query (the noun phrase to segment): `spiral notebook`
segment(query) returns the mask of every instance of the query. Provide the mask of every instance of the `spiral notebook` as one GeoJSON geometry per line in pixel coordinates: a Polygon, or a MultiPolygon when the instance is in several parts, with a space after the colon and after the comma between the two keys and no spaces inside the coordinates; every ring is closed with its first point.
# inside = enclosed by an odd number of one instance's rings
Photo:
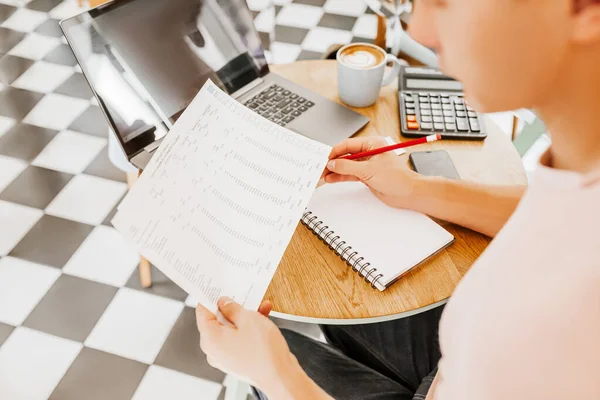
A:
{"type": "Polygon", "coordinates": [[[326,184],[315,191],[302,218],[302,222],[318,236],[356,272],[375,288],[383,291],[402,276],[430,257],[451,244],[454,240],[453,235],[425,215],[413,211],[396,209],[386,205],[376,198],[363,183],[349,182],[348,183],[326,184]]]}

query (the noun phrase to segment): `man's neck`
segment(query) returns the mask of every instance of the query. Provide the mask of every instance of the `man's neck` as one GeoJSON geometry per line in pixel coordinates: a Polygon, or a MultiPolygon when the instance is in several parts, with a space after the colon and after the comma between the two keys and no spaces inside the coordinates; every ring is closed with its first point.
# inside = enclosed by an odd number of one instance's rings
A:
{"type": "Polygon", "coordinates": [[[597,56],[597,63],[589,61],[594,57],[587,57],[587,64],[576,65],[577,61],[571,66],[569,76],[561,77],[561,82],[557,83],[553,89],[553,96],[548,96],[549,101],[539,106],[537,110],[548,128],[552,141],[551,153],[553,168],[570,170],[582,173],[587,173],[600,170],[600,56],[597,56]]]}

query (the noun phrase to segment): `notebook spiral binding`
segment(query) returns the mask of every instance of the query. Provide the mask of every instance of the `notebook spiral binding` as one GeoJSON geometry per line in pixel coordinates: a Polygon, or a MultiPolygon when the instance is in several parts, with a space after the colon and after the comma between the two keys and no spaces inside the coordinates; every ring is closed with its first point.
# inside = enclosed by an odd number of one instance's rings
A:
{"type": "Polygon", "coordinates": [[[377,268],[370,268],[370,263],[365,260],[356,251],[352,251],[352,247],[338,235],[335,235],[335,231],[331,229],[327,225],[323,225],[323,221],[319,220],[317,216],[310,211],[305,211],[301,220],[303,224],[307,226],[312,232],[324,242],[344,261],[357,273],[364,278],[367,283],[370,283],[374,289],[376,282],[383,277],[383,274],[377,274],[377,268]]]}

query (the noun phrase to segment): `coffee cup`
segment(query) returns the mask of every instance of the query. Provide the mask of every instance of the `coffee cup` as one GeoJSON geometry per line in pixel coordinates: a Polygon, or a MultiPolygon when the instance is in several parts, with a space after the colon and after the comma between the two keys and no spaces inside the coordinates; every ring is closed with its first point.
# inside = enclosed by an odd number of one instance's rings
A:
{"type": "Polygon", "coordinates": [[[338,93],[341,101],[352,107],[367,107],[375,103],[379,95],[381,87],[385,86],[392,82],[398,75],[403,62],[393,55],[387,53],[378,46],[367,43],[352,43],[341,48],[337,54],[338,78],[338,93]],[[385,68],[388,63],[394,64],[392,70],[385,74],[385,68]]]}

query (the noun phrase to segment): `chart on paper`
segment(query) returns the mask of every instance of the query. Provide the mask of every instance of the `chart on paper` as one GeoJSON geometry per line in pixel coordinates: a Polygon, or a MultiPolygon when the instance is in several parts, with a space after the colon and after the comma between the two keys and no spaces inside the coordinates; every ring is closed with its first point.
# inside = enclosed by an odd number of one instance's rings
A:
{"type": "Polygon", "coordinates": [[[285,129],[253,113],[216,87],[212,82],[208,82],[180,118],[165,139],[139,180],[121,204],[112,224],[136,245],[139,252],[197,300],[214,311],[217,299],[225,294],[249,308],[257,308],[279,263],[326,164],[330,147],[285,129]]]}

